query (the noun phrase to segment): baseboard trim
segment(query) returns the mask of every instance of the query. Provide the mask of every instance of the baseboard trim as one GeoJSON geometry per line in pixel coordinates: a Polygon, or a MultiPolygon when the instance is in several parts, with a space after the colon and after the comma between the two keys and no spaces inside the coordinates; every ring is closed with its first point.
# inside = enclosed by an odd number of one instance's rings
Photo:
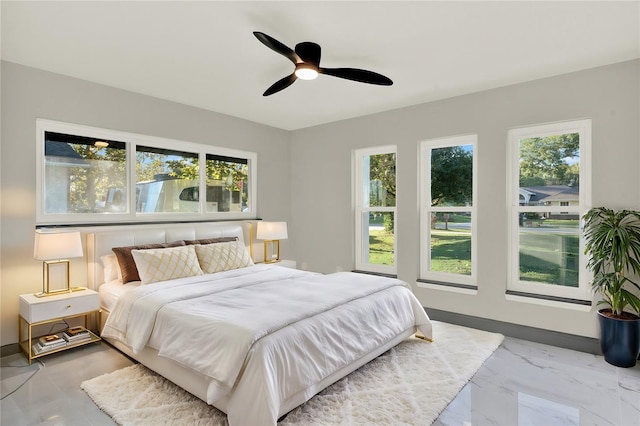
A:
{"type": "Polygon", "coordinates": [[[467,315],[434,309],[424,308],[431,319],[458,325],[500,333],[506,336],[573,350],[599,355],[601,355],[599,340],[598,339],[575,335],[532,327],[515,324],[467,315]]]}
{"type": "Polygon", "coordinates": [[[20,352],[18,343],[11,343],[13,344],[8,344],[0,347],[0,357],[3,357],[13,355],[20,352]]]}

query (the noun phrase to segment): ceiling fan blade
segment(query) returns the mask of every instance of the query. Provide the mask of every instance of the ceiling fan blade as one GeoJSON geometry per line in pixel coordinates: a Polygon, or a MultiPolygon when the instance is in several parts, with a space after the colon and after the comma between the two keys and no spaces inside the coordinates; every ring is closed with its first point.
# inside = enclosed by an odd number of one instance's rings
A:
{"type": "Polygon", "coordinates": [[[278,92],[288,87],[292,84],[297,80],[297,76],[293,72],[292,74],[283,78],[279,80],[267,89],[263,94],[263,96],[268,96],[278,92]]]}
{"type": "Polygon", "coordinates": [[[393,81],[387,77],[378,73],[366,70],[350,68],[319,68],[320,73],[332,76],[355,81],[372,84],[388,86],[392,85],[393,81]]]}
{"type": "Polygon", "coordinates": [[[261,32],[254,31],[253,33],[256,38],[266,46],[278,53],[286,57],[290,60],[295,64],[302,62],[301,58],[292,49],[270,36],[261,32]]]}
{"type": "Polygon", "coordinates": [[[295,52],[304,62],[313,64],[318,68],[321,56],[321,48],[318,44],[311,42],[300,42],[295,47],[295,52]]]}

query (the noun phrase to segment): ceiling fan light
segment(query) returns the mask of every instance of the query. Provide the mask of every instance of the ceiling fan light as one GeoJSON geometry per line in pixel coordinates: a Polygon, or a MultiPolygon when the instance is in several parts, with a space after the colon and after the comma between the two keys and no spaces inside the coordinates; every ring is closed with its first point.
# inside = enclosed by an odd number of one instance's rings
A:
{"type": "Polygon", "coordinates": [[[318,77],[318,70],[314,66],[307,64],[299,64],[296,66],[295,75],[302,80],[312,80],[318,77]]]}

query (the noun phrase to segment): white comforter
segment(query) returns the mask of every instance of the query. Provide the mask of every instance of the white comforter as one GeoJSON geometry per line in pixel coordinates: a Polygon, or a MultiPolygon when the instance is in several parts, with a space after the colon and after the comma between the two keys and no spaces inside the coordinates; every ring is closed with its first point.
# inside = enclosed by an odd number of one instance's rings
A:
{"type": "Polygon", "coordinates": [[[122,341],[138,353],[152,339],[160,354],[201,373],[209,379],[207,402],[212,404],[228,395],[227,413],[231,424],[275,424],[288,399],[305,392],[305,400],[313,396],[314,384],[337,372],[408,329],[417,327],[427,337],[431,338],[431,325],[422,307],[402,281],[363,274],[341,273],[322,275],[267,265],[257,265],[250,268],[141,286],[122,296],[111,313],[102,334],[122,341]]]}

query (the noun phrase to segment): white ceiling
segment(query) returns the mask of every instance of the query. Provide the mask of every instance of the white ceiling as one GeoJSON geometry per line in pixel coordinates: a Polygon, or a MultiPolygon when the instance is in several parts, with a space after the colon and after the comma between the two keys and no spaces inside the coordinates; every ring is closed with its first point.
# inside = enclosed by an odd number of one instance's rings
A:
{"type": "Polygon", "coordinates": [[[234,116],[288,130],[292,130],[588,68],[640,57],[640,2],[473,1],[469,2],[396,1],[256,2],[175,1],[105,2],[86,1],[64,2],[1,1],[1,59],[234,116]],[[315,81],[298,81],[283,91],[265,98],[262,94],[271,84],[293,71],[293,63],[262,45],[251,32],[263,31],[292,48],[300,41],[315,41],[323,47],[321,66],[365,68],[386,75],[395,82],[391,87],[369,85],[322,75],[315,81]]]}

